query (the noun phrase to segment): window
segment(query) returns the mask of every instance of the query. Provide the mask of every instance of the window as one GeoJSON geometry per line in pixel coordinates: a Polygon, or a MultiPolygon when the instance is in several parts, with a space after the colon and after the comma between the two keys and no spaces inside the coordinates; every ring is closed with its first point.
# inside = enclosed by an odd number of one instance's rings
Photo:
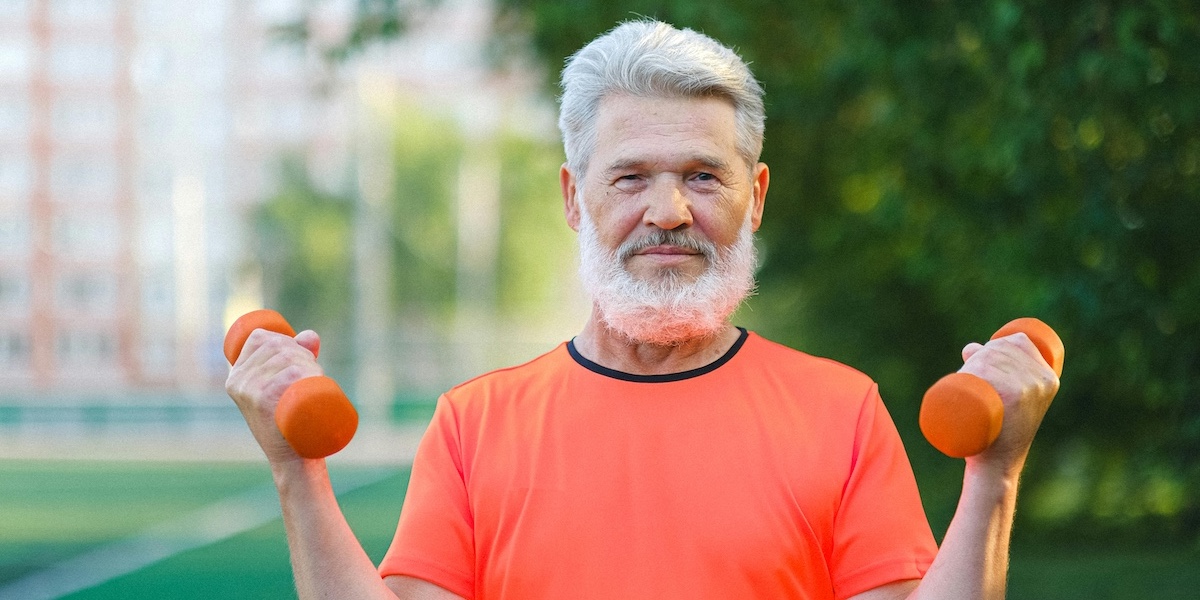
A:
{"type": "Polygon", "coordinates": [[[25,153],[11,152],[0,153],[0,201],[16,199],[20,200],[29,194],[32,187],[33,175],[33,165],[29,156],[25,153]]]}
{"type": "Polygon", "coordinates": [[[29,335],[24,331],[9,329],[0,329],[0,373],[9,372],[19,369],[26,368],[30,365],[31,346],[29,335]]]}
{"type": "Polygon", "coordinates": [[[172,64],[172,55],[169,48],[164,44],[142,39],[131,61],[130,70],[132,79],[139,92],[148,97],[159,91],[168,81],[172,64]]]}
{"type": "Polygon", "coordinates": [[[161,316],[168,316],[172,314],[174,309],[173,273],[168,269],[157,269],[143,275],[141,289],[142,303],[141,312],[146,315],[161,316]]]}
{"type": "Polygon", "coordinates": [[[53,248],[61,256],[81,259],[102,260],[114,257],[119,246],[121,231],[114,215],[97,215],[70,215],[58,217],[55,221],[53,231],[53,248]]]}
{"type": "Polygon", "coordinates": [[[101,140],[109,144],[115,139],[118,127],[118,111],[114,99],[94,95],[83,97],[66,97],[55,100],[52,107],[52,132],[58,138],[90,140],[101,140]]]}
{"type": "Polygon", "coordinates": [[[137,182],[137,194],[139,205],[144,212],[169,212],[171,208],[172,197],[174,182],[174,173],[171,165],[164,162],[144,159],[138,167],[137,182]]]}
{"type": "Polygon", "coordinates": [[[30,18],[31,12],[30,8],[31,4],[31,0],[3,0],[0,4],[0,23],[7,24],[23,24],[30,18]]]}
{"type": "Polygon", "coordinates": [[[26,216],[14,210],[6,210],[0,207],[0,258],[20,258],[28,255],[31,243],[30,234],[30,224],[26,216]]]}
{"type": "Polygon", "coordinates": [[[7,314],[28,312],[29,304],[29,282],[26,273],[15,271],[0,271],[0,310],[7,314]]]}
{"type": "Polygon", "coordinates": [[[109,332],[65,329],[58,334],[56,342],[56,356],[61,367],[68,368],[107,366],[115,362],[117,347],[115,336],[109,332]]]}
{"type": "Polygon", "coordinates": [[[115,49],[111,42],[97,41],[93,42],[67,42],[52,48],[50,56],[50,74],[59,83],[109,81],[115,76],[117,59],[115,49]]]}
{"type": "Polygon", "coordinates": [[[90,153],[72,152],[55,156],[52,161],[50,189],[55,196],[71,199],[81,199],[93,202],[98,201],[111,202],[117,185],[117,166],[111,153],[90,153]]]}
{"type": "Polygon", "coordinates": [[[12,93],[6,93],[0,92],[0,141],[9,140],[21,142],[27,139],[30,127],[30,112],[29,101],[25,96],[12,93]]]}
{"type": "Polygon", "coordinates": [[[117,307],[117,282],[114,274],[99,272],[75,272],[61,274],[58,278],[55,292],[57,305],[60,309],[90,313],[108,313],[117,307]]]}
{"type": "Polygon", "coordinates": [[[139,257],[146,265],[170,264],[174,252],[173,225],[168,212],[159,211],[154,213],[144,213],[141,220],[139,257]]]}
{"type": "Polygon", "coordinates": [[[175,367],[175,354],[174,341],[170,334],[161,329],[146,327],[139,343],[141,361],[145,374],[154,377],[163,377],[170,376],[175,367]]]}
{"type": "Polygon", "coordinates": [[[22,34],[0,37],[0,81],[6,81],[21,80],[27,78],[31,72],[31,67],[33,60],[34,47],[30,39],[22,34]]]}
{"type": "Polygon", "coordinates": [[[112,0],[51,0],[50,5],[50,15],[55,24],[74,25],[84,25],[107,26],[111,24],[115,11],[112,0]]]}

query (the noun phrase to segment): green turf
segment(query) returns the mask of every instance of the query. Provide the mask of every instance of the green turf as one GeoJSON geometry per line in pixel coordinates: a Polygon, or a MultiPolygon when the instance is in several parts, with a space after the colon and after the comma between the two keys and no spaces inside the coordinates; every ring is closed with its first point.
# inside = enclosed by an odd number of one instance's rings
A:
{"type": "MultiPolygon", "coordinates": [[[[276,520],[268,524],[206,547],[190,551],[88,590],[68,596],[69,600],[99,600],[167,598],[178,600],[222,598],[230,600],[295,597],[282,521],[276,520]]],[[[391,540],[408,479],[407,469],[383,480],[340,496],[340,502],[347,519],[370,556],[378,563],[391,540]]]]}
{"type": "MultiPolygon", "coordinates": [[[[0,463],[0,586],[26,574],[232,496],[271,484],[270,473],[264,464],[178,464],[33,461],[0,463]]],[[[294,596],[282,523],[277,520],[220,542],[179,555],[69,597],[91,599],[192,598],[284,598],[294,596]]],[[[390,541],[407,481],[407,470],[400,470],[380,481],[341,496],[345,514],[373,558],[379,560],[390,541]]],[[[331,466],[335,483],[357,469],[331,466]]]]}
{"type": "MultiPolygon", "coordinates": [[[[84,550],[134,534],[152,524],[172,519],[222,499],[271,483],[265,465],[25,462],[0,464],[0,585],[33,570],[68,558],[84,550]]],[[[1014,546],[1008,598],[1020,600],[1164,600],[1200,598],[1200,549],[1124,550],[1120,548],[1064,549],[1014,546]]],[[[185,552],[98,586],[67,597],[71,600],[154,599],[228,599],[295,598],[282,523],[277,520],[208,546],[185,552]]],[[[339,496],[345,514],[372,559],[378,562],[389,544],[408,479],[407,470],[399,470],[379,481],[339,496]]],[[[335,482],[356,469],[332,466],[335,482]]]]}
{"type": "Polygon", "coordinates": [[[265,465],[222,465],[22,461],[18,462],[0,462],[0,584],[98,545],[124,537],[147,527],[269,481],[270,475],[265,465]]]}
{"type": "Polygon", "coordinates": [[[1172,548],[1129,550],[1118,548],[1058,549],[1015,548],[1010,566],[1009,598],[1023,600],[1192,600],[1200,598],[1200,548],[1172,548]]]}

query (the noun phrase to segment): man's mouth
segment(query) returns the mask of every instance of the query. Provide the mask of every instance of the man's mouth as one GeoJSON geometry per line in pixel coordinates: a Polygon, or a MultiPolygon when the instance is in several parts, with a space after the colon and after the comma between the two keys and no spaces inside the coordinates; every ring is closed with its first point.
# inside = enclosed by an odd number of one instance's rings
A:
{"type": "Polygon", "coordinates": [[[688,248],[672,245],[657,245],[646,248],[635,253],[637,255],[698,255],[703,253],[696,250],[688,248]]]}
{"type": "Polygon", "coordinates": [[[691,238],[677,232],[667,232],[660,231],[651,234],[634,242],[625,243],[618,251],[618,257],[622,260],[626,260],[634,256],[680,261],[692,256],[701,256],[708,260],[712,258],[715,250],[709,242],[691,238]]]}

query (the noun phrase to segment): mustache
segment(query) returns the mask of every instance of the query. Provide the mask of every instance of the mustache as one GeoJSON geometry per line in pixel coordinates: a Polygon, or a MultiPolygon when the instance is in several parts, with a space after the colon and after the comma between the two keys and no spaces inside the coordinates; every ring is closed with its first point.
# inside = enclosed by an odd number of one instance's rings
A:
{"type": "Polygon", "coordinates": [[[619,260],[624,261],[634,254],[651,247],[664,245],[680,247],[696,252],[704,256],[706,260],[711,261],[716,258],[717,248],[713,242],[706,240],[694,238],[686,233],[674,230],[664,230],[660,229],[638,239],[627,241],[618,248],[616,254],[619,260]]]}

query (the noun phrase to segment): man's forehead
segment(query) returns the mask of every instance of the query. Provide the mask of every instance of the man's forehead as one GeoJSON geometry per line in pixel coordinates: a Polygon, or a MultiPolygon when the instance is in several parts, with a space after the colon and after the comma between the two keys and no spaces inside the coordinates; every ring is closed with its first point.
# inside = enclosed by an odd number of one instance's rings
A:
{"type": "Polygon", "coordinates": [[[597,167],[608,170],[661,163],[692,163],[713,168],[726,168],[737,158],[736,135],[736,122],[732,105],[718,98],[648,98],[619,95],[605,98],[601,103],[597,121],[597,167]]]}
{"type": "Polygon", "coordinates": [[[732,125],[736,109],[729,99],[715,96],[685,97],[637,96],[626,94],[610,94],[603,97],[597,107],[598,121],[603,122],[610,126],[653,123],[667,124],[702,123],[713,121],[727,121],[732,125]]]}

